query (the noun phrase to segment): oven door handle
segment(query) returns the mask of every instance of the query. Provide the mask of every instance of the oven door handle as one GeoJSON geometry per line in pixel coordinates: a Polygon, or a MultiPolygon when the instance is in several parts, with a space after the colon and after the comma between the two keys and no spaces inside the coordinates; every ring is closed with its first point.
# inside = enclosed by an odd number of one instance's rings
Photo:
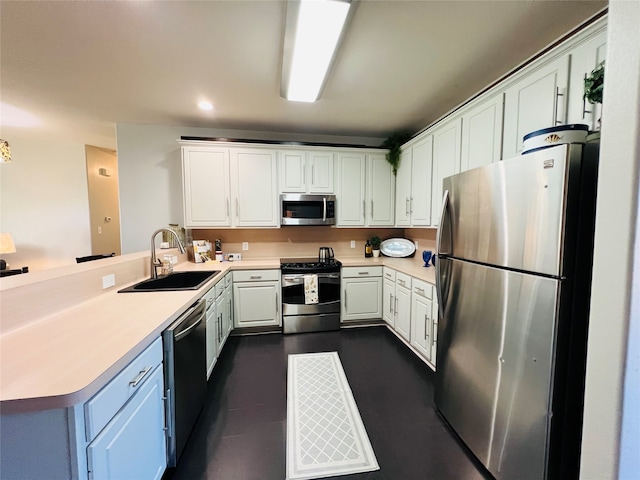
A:
{"type": "MultiPolygon", "coordinates": [[[[282,277],[282,282],[295,283],[302,283],[304,280],[305,274],[284,274],[282,277]]],[[[317,275],[319,279],[327,279],[325,278],[334,279],[340,279],[340,273],[321,273],[317,275]]]]}

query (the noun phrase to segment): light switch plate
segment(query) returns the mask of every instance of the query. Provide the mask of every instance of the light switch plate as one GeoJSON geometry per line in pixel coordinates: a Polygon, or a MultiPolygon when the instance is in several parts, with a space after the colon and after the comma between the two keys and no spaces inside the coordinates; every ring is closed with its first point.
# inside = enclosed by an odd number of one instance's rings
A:
{"type": "Polygon", "coordinates": [[[352,240],[350,243],[350,248],[355,248],[356,246],[355,244],[356,242],[352,240]]]}
{"type": "Polygon", "coordinates": [[[245,251],[249,250],[249,246],[248,242],[242,242],[242,250],[245,251]]]}
{"type": "Polygon", "coordinates": [[[110,274],[103,277],[102,278],[102,288],[105,289],[115,286],[116,282],[115,281],[115,276],[114,274],[110,274]]]}

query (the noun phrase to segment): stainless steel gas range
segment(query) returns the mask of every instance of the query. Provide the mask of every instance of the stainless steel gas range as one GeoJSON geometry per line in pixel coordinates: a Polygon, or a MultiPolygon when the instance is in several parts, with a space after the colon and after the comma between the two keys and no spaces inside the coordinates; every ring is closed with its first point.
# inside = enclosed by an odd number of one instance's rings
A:
{"type": "Polygon", "coordinates": [[[332,258],[322,261],[316,258],[281,258],[283,334],[335,330],[340,329],[340,276],[341,262],[332,258]],[[305,281],[309,282],[311,280],[316,280],[317,290],[317,303],[309,302],[309,298],[305,294],[305,281]]]}

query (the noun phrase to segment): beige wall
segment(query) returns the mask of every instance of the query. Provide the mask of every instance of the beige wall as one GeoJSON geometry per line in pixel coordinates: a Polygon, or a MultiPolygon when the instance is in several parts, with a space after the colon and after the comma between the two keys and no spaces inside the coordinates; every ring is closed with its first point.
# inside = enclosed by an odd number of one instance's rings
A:
{"type": "Polygon", "coordinates": [[[92,255],[114,253],[119,256],[121,252],[120,241],[120,221],[118,187],[118,167],[116,151],[85,145],[91,232],[91,251],[92,255]],[[105,169],[104,174],[100,174],[100,169],[105,169]]]}
{"type": "Polygon", "coordinates": [[[16,129],[3,128],[2,135],[10,141],[13,162],[0,165],[0,231],[11,233],[16,247],[16,253],[2,255],[12,268],[29,267],[30,271],[47,269],[75,263],[75,256],[91,255],[88,199],[84,145],[49,139],[36,139],[16,129]]]}
{"type": "Polygon", "coordinates": [[[243,259],[255,259],[269,257],[294,257],[317,256],[319,246],[329,246],[333,248],[336,256],[364,256],[364,246],[367,239],[374,235],[379,236],[382,240],[394,237],[410,238],[419,242],[419,249],[432,249],[435,245],[435,229],[401,229],[385,228],[347,229],[322,226],[312,226],[296,227],[292,226],[275,229],[243,229],[213,230],[205,229],[191,230],[191,235],[194,240],[208,240],[213,243],[216,238],[222,240],[223,253],[241,253],[243,259]],[[250,250],[242,251],[242,242],[248,242],[250,250]],[[350,244],[352,240],[356,242],[356,248],[351,248],[350,244]]]}

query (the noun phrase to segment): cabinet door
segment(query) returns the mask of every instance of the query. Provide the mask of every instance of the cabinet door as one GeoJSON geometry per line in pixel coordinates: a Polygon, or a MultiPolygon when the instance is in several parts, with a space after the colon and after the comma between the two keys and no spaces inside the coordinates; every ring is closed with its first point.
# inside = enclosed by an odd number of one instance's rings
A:
{"type": "Polygon", "coordinates": [[[394,323],[395,318],[394,311],[394,304],[395,282],[391,280],[384,279],[383,284],[383,301],[382,310],[383,320],[392,327],[394,327],[394,323]]]}
{"type": "Polygon", "coordinates": [[[241,328],[244,327],[267,326],[280,325],[280,307],[279,282],[275,281],[267,282],[250,282],[234,283],[233,287],[235,327],[241,328]]]}
{"type": "Polygon", "coordinates": [[[411,192],[412,168],[412,147],[406,147],[401,150],[401,157],[400,164],[396,176],[395,212],[395,225],[400,227],[403,226],[410,226],[411,222],[410,210],[411,192]]]}
{"type": "Polygon", "coordinates": [[[598,104],[594,105],[589,103],[583,98],[584,90],[584,79],[602,62],[606,59],[606,29],[585,42],[579,45],[570,52],[571,57],[568,116],[568,123],[580,123],[589,125],[590,130],[594,130],[599,129],[599,122],[602,112],[602,105],[598,104]]]}
{"type": "Polygon", "coordinates": [[[429,135],[413,146],[412,160],[411,189],[410,209],[412,226],[426,226],[431,224],[431,201],[433,150],[433,137],[429,135]]]}
{"type": "Polygon", "coordinates": [[[307,152],[307,164],[309,168],[310,179],[309,186],[309,194],[330,194],[334,193],[334,156],[333,152],[313,152],[307,152]]]}
{"type": "Polygon", "coordinates": [[[186,227],[227,227],[231,225],[230,206],[229,165],[229,152],[227,148],[204,147],[182,147],[184,208],[184,219],[186,227]]]}
{"type": "Polygon", "coordinates": [[[471,110],[463,114],[462,119],[461,171],[467,170],[500,161],[502,144],[502,128],[504,95],[500,93],[476,106],[471,110]]]}
{"type": "Polygon", "coordinates": [[[342,305],[341,320],[344,321],[370,319],[382,319],[382,277],[370,277],[368,278],[342,278],[342,290],[343,296],[342,305]]]}
{"type": "Polygon", "coordinates": [[[218,319],[215,300],[209,305],[206,314],[206,352],[207,374],[207,379],[210,377],[216,362],[219,350],[219,344],[218,340],[219,338],[218,319]]]}
{"type": "Polygon", "coordinates": [[[306,176],[305,151],[279,151],[280,192],[283,193],[304,193],[307,191],[306,176]]]}
{"type": "Polygon", "coordinates": [[[432,301],[426,298],[415,294],[412,297],[412,303],[411,316],[412,320],[411,337],[411,345],[428,360],[431,361],[431,351],[432,313],[432,301]]]}
{"type": "Polygon", "coordinates": [[[432,304],[432,310],[431,317],[432,321],[431,338],[431,347],[430,345],[431,355],[430,360],[433,366],[436,366],[437,341],[438,331],[438,306],[437,299],[434,297],[432,304]]]}
{"type": "Polygon", "coordinates": [[[232,330],[234,325],[233,306],[233,290],[231,285],[228,285],[225,290],[225,312],[224,323],[223,336],[223,344],[229,336],[232,330]]]}
{"type": "Polygon", "coordinates": [[[384,154],[370,154],[368,157],[368,167],[367,171],[368,181],[367,190],[368,188],[368,204],[364,207],[367,214],[367,225],[372,226],[394,226],[394,203],[395,193],[394,189],[395,179],[393,175],[391,166],[387,161],[384,154]]]}
{"type": "Polygon", "coordinates": [[[217,332],[218,356],[220,355],[226,339],[225,334],[225,317],[226,305],[225,298],[224,294],[220,294],[216,300],[216,316],[217,332]]]}
{"type": "Polygon", "coordinates": [[[411,290],[396,285],[395,296],[395,330],[404,338],[408,341],[410,341],[411,321],[411,290]]]}
{"type": "Polygon", "coordinates": [[[337,226],[365,226],[364,208],[365,200],[365,178],[366,168],[365,155],[356,153],[339,153],[339,179],[340,189],[337,203],[338,215],[337,222],[337,226]]]}
{"type": "Polygon", "coordinates": [[[540,129],[552,127],[566,123],[566,102],[568,90],[569,56],[565,55],[538,69],[528,73],[505,91],[504,117],[503,160],[516,156],[522,152],[523,146],[523,137],[527,134],[540,129]]]}
{"type": "Polygon", "coordinates": [[[436,227],[439,223],[439,220],[443,193],[442,186],[443,179],[460,172],[461,132],[461,126],[462,122],[461,118],[456,118],[448,122],[433,132],[433,174],[431,224],[436,227]]]}
{"type": "Polygon", "coordinates": [[[235,226],[242,227],[279,227],[278,209],[277,170],[276,152],[272,150],[252,149],[231,149],[231,175],[234,201],[232,203],[232,209],[234,213],[235,226]]]}
{"type": "Polygon", "coordinates": [[[137,392],[109,423],[87,448],[88,468],[92,479],[161,479],[166,467],[165,417],[163,395],[163,369],[160,365],[137,392]]]}

